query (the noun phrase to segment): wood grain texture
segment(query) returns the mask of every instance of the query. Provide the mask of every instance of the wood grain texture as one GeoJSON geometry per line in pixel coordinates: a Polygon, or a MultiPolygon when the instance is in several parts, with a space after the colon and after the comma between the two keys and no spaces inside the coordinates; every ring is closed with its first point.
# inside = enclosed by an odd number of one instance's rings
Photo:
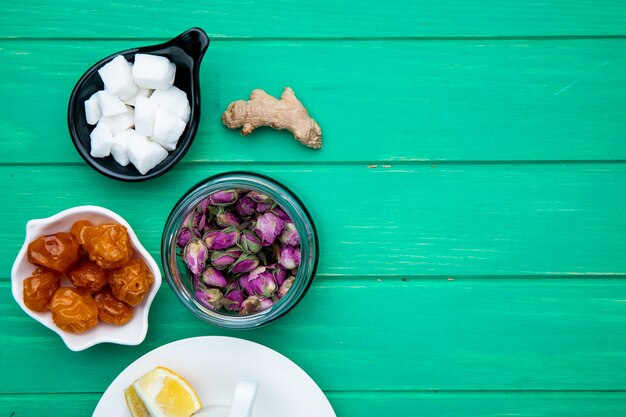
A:
{"type": "Polygon", "coordinates": [[[450,165],[430,165],[381,167],[308,165],[297,166],[252,165],[248,166],[197,164],[179,166],[163,177],[141,184],[131,184],[112,181],[82,164],[78,166],[49,167],[11,166],[0,167],[5,202],[0,207],[0,218],[11,219],[0,236],[0,276],[6,279],[14,258],[22,244],[24,225],[32,218],[46,217],[75,205],[94,204],[110,208],[126,218],[148,250],[158,259],[162,228],[174,204],[191,185],[214,174],[243,168],[268,175],[283,183],[302,199],[312,214],[321,240],[319,274],[342,276],[358,275],[385,276],[465,276],[480,275],[501,276],[626,275],[626,266],[624,230],[626,226],[626,164],[450,165]],[[49,187],[42,186],[41,178],[60,178],[62,182],[49,187]]]}
{"type": "MultiPolygon", "coordinates": [[[[443,161],[626,160],[625,128],[626,112],[626,89],[614,87],[626,84],[626,39],[552,41],[480,41],[384,42],[213,42],[201,67],[202,117],[197,138],[183,161],[296,163],[345,162],[380,163],[415,161],[443,161]],[[262,88],[277,96],[289,84],[322,127],[324,148],[315,152],[297,143],[288,132],[261,128],[247,138],[225,128],[219,119],[229,102],[247,97],[254,88],[262,88]]],[[[0,41],[0,81],[7,99],[0,101],[0,132],[7,140],[0,142],[0,163],[83,162],[70,144],[66,118],[68,97],[77,80],[89,66],[104,56],[132,46],[143,45],[145,41],[50,42],[38,41],[0,41]]]]}
{"type": "Polygon", "coordinates": [[[226,335],[253,340],[279,351],[301,366],[324,389],[338,416],[547,417],[623,416],[626,409],[626,238],[626,87],[626,2],[618,0],[485,1],[458,0],[302,2],[250,0],[244,3],[194,1],[96,2],[27,0],[0,4],[0,191],[0,416],[90,415],[101,395],[118,373],[141,355],[172,340],[203,335],[226,335]],[[215,173],[242,169],[264,173],[286,184],[306,203],[318,226],[322,250],[318,275],[308,295],[290,314],[268,327],[246,332],[224,331],[192,317],[164,283],[153,304],[147,340],[139,346],[100,345],[78,353],[68,351],[57,335],[27,317],[12,299],[8,274],[24,235],[24,223],[76,205],[95,204],[111,208],[127,219],[157,261],[162,227],[173,204],[191,185],[215,173]],[[67,99],[76,81],[90,65],[117,50],[164,41],[193,26],[202,26],[213,40],[201,69],[203,117],[196,140],[181,164],[166,176],[144,184],[124,184],[104,178],[86,166],[71,145],[66,126],[67,99]],[[246,97],[256,87],[278,96],[284,85],[290,85],[324,130],[324,149],[316,153],[297,144],[288,133],[262,129],[246,139],[220,125],[219,116],[229,102],[246,97]]]}
{"type": "Polygon", "coordinates": [[[5,2],[0,20],[0,37],[52,37],[121,38],[170,37],[193,26],[201,26],[214,38],[301,37],[311,38],[366,37],[495,36],[590,35],[626,35],[626,4],[618,0],[591,2],[587,0],[527,1],[497,1],[457,0],[446,2],[434,0],[377,2],[352,0],[339,2],[326,0],[310,3],[284,0],[264,1],[249,1],[242,4],[214,1],[188,1],[164,2],[156,0],[141,2],[100,2],[87,5],[80,1],[72,0],[59,4],[42,1],[27,0],[14,3],[5,2]]]}
{"type": "MultiPolygon", "coordinates": [[[[544,393],[398,393],[359,392],[355,393],[325,392],[337,415],[341,417],[386,416],[473,417],[509,417],[513,415],[522,415],[526,417],[555,417],[560,416],[595,417],[599,415],[606,417],[622,417],[626,402],[626,395],[622,393],[570,393],[566,392],[544,393]]],[[[84,417],[90,415],[97,404],[101,394],[57,394],[35,395],[27,394],[18,396],[10,395],[0,395],[0,415],[16,417],[39,417],[43,415],[57,415],[65,417],[84,417]]]]}
{"type": "Polygon", "coordinates": [[[338,416],[418,416],[441,417],[509,417],[513,416],[536,417],[548,417],[567,416],[586,417],[607,416],[622,417],[626,406],[626,399],[623,393],[564,393],[558,392],[545,394],[539,393],[435,393],[354,393],[340,394],[331,392],[327,394],[338,416]]]}
{"type": "Polygon", "coordinates": [[[13,302],[8,302],[10,288],[6,282],[0,283],[0,294],[7,302],[0,304],[0,343],[5,360],[0,377],[0,393],[23,393],[102,392],[119,373],[142,354],[169,342],[194,336],[217,335],[240,337],[263,344],[285,355],[301,367],[325,390],[471,390],[626,390],[626,360],[624,324],[626,317],[626,279],[489,280],[483,279],[382,280],[355,277],[351,280],[317,280],[301,303],[285,317],[265,328],[242,332],[221,330],[203,322],[187,311],[165,284],[160,290],[150,310],[150,326],[146,340],[139,346],[98,345],[83,352],[69,352],[57,335],[31,319],[13,302]],[[38,370],[38,383],[33,385],[33,374],[14,364],[27,364],[27,370],[38,370]]]}

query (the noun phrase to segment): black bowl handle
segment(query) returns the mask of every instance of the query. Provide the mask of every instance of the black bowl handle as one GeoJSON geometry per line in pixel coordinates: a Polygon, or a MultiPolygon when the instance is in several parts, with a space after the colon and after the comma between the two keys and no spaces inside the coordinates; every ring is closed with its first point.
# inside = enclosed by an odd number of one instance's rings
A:
{"type": "Polygon", "coordinates": [[[201,28],[195,27],[184,32],[170,41],[170,44],[174,45],[182,49],[186,53],[193,58],[196,64],[200,62],[209,45],[209,39],[206,33],[201,28]]]}

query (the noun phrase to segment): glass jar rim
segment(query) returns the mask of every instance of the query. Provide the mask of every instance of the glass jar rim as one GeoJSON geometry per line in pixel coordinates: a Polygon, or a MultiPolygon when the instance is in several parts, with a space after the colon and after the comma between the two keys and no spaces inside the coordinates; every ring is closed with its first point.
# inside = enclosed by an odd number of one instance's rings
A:
{"type": "Polygon", "coordinates": [[[177,201],[169,215],[164,228],[161,245],[161,255],[164,275],[170,287],[182,303],[194,314],[203,320],[221,327],[235,329],[253,328],[265,325],[283,316],[299,302],[309,289],[316,273],[319,256],[319,248],[317,232],[310,214],[300,199],[289,189],[281,183],[265,175],[246,171],[233,171],[213,175],[195,184],[177,201]],[[285,296],[269,309],[249,315],[241,316],[223,314],[209,309],[199,302],[183,281],[184,277],[176,264],[176,238],[183,219],[205,198],[214,192],[231,188],[241,188],[259,191],[270,195],[290,217],[300,237],[302,259],[294,283],[285,296]]]}

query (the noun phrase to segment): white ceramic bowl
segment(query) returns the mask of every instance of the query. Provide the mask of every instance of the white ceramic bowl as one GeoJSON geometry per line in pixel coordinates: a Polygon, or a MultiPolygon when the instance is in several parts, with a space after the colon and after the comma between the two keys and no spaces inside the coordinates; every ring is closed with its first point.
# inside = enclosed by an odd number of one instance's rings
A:
{"type": "MultiPolygon", "coordinates": [[[[31,220],[26,225],[26,234],[25,241],[17,256],[12,268],[11,275],[12,291],[14,299],[27,314],[59,335],[70,350],[75,351],[80,351],[97,344],[106,342],[127,345],[136,345],[141,343],[146,337],[148,326],[148,315],[151,304],[162,282],[161,274],[155,261],[142,245],[131,227],[122,217],[110,210],[96,206],[80,206],[65,210],[48,218],[31,220]],[[133,308],[133,318],[123,326],[117,326],[101,322],[95,327],[82,334],[74,334],[66,332],[60,329],[53,323],[50,312],[36,312],[27,308],[23,301],[23,282],[25,278],[29,277],[36,267],[27,260],[27,245],[40,236],[60,232],[69,232],[72,224],[79,220],[88,220],[95,224],[108,223],[118,223],[126,227],[134,249],[134,256],[144,260],[154,276],[154,283],[149,292],[141,303],[133,308]]],[[[72,285],[63,277],[62,286],[68,286],[72,285]]]]}

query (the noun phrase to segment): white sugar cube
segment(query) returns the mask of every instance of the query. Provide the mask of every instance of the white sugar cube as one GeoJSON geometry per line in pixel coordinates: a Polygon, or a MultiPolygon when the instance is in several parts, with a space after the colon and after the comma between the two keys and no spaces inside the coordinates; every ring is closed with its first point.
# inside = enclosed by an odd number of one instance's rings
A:
{"type": "Polygon", "coordinates": [[[125,104],[133,106],[137,105],[136,104],[136,99],[139,97],[146,97],[146,98],[150,97],[150,96],[154,90],[141,87],[139,87],[134,95],[127,99],[123,100],[125,104]]]}
{"type": "Polygon", "coordinates": [[[111,154],[117,163],[123,166],[127,166],[130,162],[128,154],[128,144],[133,136],[133,134],[130,129],[122,132],[114,136],[114,142],[111,148],[111,154]]]}
{"type": "Polygon", "coordinates": [[[112,116],[108,116],[100,118],[100,123],[106,124],[109,128],[114,136],[134,126],[135,119],[134,118],[134,112],[133,108],[129,106],[125,106],[125,112],[112,116]]]}
{"type": "Polygon", "coordinates": [[[127,111],[126,106],[118,97],[114,96],[104,89],[95,93],[98,100],[103,116],[111,116],[123,113],[127,111]]]}
{"type": "Polygon", "coordinates": [[[90,155],[97,158],[102,158],[110,155],[112,146],[114,142],[113,136],[111,131],[107,125],[103,123],[98,123],[96,127],[93,130],[90,135],[91,141],[91,146],[90,155]]]}
{"type": "Polygon", "coordinates": [[[101,110],[99,101],[95,92],[89,99],[85,101],[84,106],[85,104],[85,111],[86,119],[87,123],[91,125],[95,125],[102,116],[102,112],[101,110]]]}
{"type": "Polygon", "coordinates": [[[166,90],[155,90],[150,99],[159,105],[167,108],[177,115],[185,122],[189,122],[190,112],[190,105],[185,92],[174,86],[172,86],[166,90]]]}
{"type": "Polygon", "coordinates": [[[135,109],[135,130],[139,133],[146,136],[152,136],[155,122],[155,113],[158,106],[156,103],[145,97],[137,97],[135,109]]]}
{"type": "Polygon", "coordinates": [[[130,160],[140,173],[143,175],[155,167],[168,156],[168,152],[158,144],[149,140],[145,136],[139,135],[136,137],[129,141],[128,142],[128,155],[130,160]]]}
{"type": "Polygon", "coordinates": [[[161,56],[144,54],[136,54],[134,64],[132,70],[132,76],[137,85],[141,87],[164,90],[172,86],[175,78],[176,66],[166,58],[161,56]]]}
{"type": "Polygon", "coordinates": [[[132,64],[127,61],[122,55],[118,55],[112,60],[101,68],[98,72],[105,85],[105,89],[111,94],[123,100],[130,97],[136,93],[137,87],[132,76],[132,64]]]}
{"type": "Polygon", "coordinates": [[[175,150],[178,140],[185,129],[186,124],[183,120],[170,110],[162,106],[156,108],[155,119],[153,135],[151,139],[159,144],[164,148],[169,151],[175,150]]]}

